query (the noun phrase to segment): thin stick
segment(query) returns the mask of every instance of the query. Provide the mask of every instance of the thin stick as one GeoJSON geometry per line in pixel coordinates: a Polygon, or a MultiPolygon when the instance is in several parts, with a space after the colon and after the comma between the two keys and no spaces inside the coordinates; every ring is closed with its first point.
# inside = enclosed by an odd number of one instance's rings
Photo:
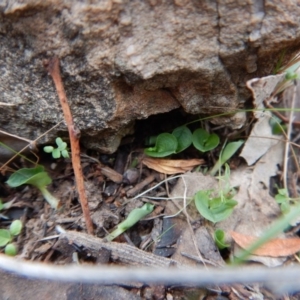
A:
{"type": "MultiPolygon", "coordinates": [[[[287,182],[288,164],[288,158],[290,146],[291,145],[287,142],[285,145],[285,152],[283,168],[283,179],[284,187],[286,190],[288,186],[287,182]]],[[[292,109],[290,113],[289,120],[288,131],[286,137],[289,142],[291,140],[291,136],[293,124],[293,117],[294,113],[292,109]]],[[[293,109],[295,105],[295,101],[296,95],[297,85],[295,80],[294,85],[294,89],[292,99],[291,108],[293,109]]]]}
{"type": "Polygon", "coordinates": [[[0,130],[0,133],[5,135],[8,136],[15,138],[19,140],[21,140],[30,144],[30,143],[34,142],[30,140],[22,137],[16,136],[18,135],[11,134],[5,131],[0,130]]]}
{"type": "Polygon", "coordinates": [[[4,164],[1,166],[0,171],[6,166],[21,153],[24,151],[33,144],[34,145],[35,145],[35,141],[36,142],[45,135],[49,132],[51,131],[62,123],[64,121],[60,121],[59,123],[55,125],[44,133],[38,137],[26,146],[23,148],[18,152],[4,164]]]}
{"type": "Polygon", "coordinates": [[[187,187],[186,182],[184,178],[184,176],[182,176],[182,180],[184,185],[184,197],[183,201],[184,205],[184,209],[183,211],[187,218],[186,218],[191,235],[192,239],[196,252],[198,256],[202,262],[205,268],[207,269],[207,267],[205,262],[203,259],[202,254],[201,254],[195,238],[195,235],[192,227],[191,224],[190,220],[191,218],[188,214],[187,209],[186,211],[187,204],[186,199],[187,191],[187,187]]]}
{"type": "Polygon", "coordinates": [[[80,131],[75,127],[70,109],[64,88],[60,73],[59,66],[59,60],[56,56],[45,63],[45,67],[50,74],[54,82],[61,105],[64,115],[65,120],[68,128],[70,140],[72,159],[72,163],[74,171],[77,188],[79,196],[84,218],[86,223],[87,230],[89,234],[93,234],[93,224],[91,218],[87,200],[85,192],[84,183],[81,165],[80,158],[80,147],[79,143],[80,131]]]}
{"type": "Polygon", "coordinates": [[[127,265],[145,267],[145,266],[157,268],[167,268],[171,266],[176,266],[179,268],[188,267],[175,260],[155,255],[152,253],[146,252],[140,249],[125,243],[121,243],[106,241],[106,239],[100,239],[86,234],[73,231],[67,231],[59,237],[67,243],[74,245],[78,247],[83,247],[89,251],[96,252],[100,249],[107,249],[110,253],[110,257],[112,261],[117,261],[127,265]]]}
{"type": "Polygon", "coordinates": [[[13,104],[0,102],[0,106],[14,106],[17,104],[13,104]]]}
{"type": "Polygon", "coordinates": [[[171,180],[176,179],[181,177],[183,175],[175,175],[177,176],[170,177],[160,182],[154,186],[138,195],[133,198],[130,199],[125,203],[126,205],[129,201],[134,200],[141,197],[149,192],[153,190],[165,182],[171,180]]]}
{"type": "Polygon", "coordinates": [[[138,193],[141,190],[146,186],[148,185],[155,180],[155,176],[153,175],[151,175],[149,176],[141,182],[136,185],[136,186],[131,189],[127,191],[126,195],[129,197],[131,197],[138,193]]]}
{"type": "MultiPolygon", "coordinates": [[[[269,103],[271,97],[272,99],[273,97],[273,95],[268,99],[263,102],[266,107],[275,115],[284,122],[284,123],[294,125],[292,126],[300,128],[300,123],[299,121],[295,121],[289,119],[291,118],[288,118],[282,115],[279,111],[286,111],[284,110],[278,109],[274,107],[269,103]]],[[[288,111],[290,111],[292,113],[294,112],[294,108],[289,108],[288,111]]]]}

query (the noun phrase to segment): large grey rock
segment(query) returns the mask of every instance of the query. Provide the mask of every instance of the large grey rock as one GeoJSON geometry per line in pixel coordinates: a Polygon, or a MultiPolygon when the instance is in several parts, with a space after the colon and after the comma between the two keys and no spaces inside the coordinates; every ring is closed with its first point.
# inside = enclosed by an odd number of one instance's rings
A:
{"type": "MultiPolygon", "coordinates": [[[[131,0],[98,0],[93,1],[51,0],[1,0],[0,5],[0,102],[11,103],[15,106],[0,106],[0,128],[28,139],[34,139],[63,119],[60,107],[52,80],[43,68],[42,60],[55,55],[60,58],[63,79],[75,121],[82,133],[82,142],[88,147],[108,152],[116,151],[122,137],[132,131],[134,121],[154,114],[167,112],[182,106],[186,112],[193,114],[203,113],[210,114],[232,110],[250,96],[244,85],[247,79],[270,73],[283,49],[287,49],[287,54],[292,54],[300,44],[300,7],[296,1],[233,1],[151,0],[147,1],[131,0]]],[[[67,133],[66,126],[62,124],[43,138],[40,142],[47,142],[57,136],[63,136],[67,133]]]]}

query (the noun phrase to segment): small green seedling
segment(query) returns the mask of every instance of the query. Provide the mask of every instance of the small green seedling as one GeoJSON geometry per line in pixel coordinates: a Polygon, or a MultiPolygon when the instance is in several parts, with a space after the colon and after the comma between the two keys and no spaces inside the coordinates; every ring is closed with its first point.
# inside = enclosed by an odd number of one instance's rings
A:
{"type": "Polygon", "coordinates": [[[227,144],[221,153],[218,160],[210,172],[210,175],[213,176],[221,169],[222,165],[228,161],[237,151],[243,144],[245,142],[242,140],[234,142],[232,142],[227,144]]]}
{"type": "Polygon", "coordinates": [[[216,223],[224,220],[230,216],[233,210],[237,203],[233,198],[236,194],[235,189],[230,187],[229,183],[230,173],[230,168],[226,163],[225,167],[225,171],[224,176],[219,177],[220,182],[225,180],[225,182],[216,195],[216,191],[212,190],[201,190],[196,193],[194,197],[195,204],[198,211],[204,218],[214,223],[216,223]]]}
{"type": "Polygon", "coordinates": [[[2,200],[2,199],[0,199],[0,211],[2,210],[6,210],[10,208],[14,201],[14,200],[7,202],[3,203],[2,200]]]}
{"type": "Polygon", "coordinates": [[[61,156],[65,158],[69,158],[69,154],[67,150],[67,143],[63,141],[60,137],[57,137],[56,140],[55,140],[58,147],[56,148],[55,148],[52,146],[45,146],[44,148],[44,152],[48,153],[52,153],[53,158],[57,159],[61,157],[61,156]]]}
{"type": "Polygon", "coordinates": [[[231,246],[225,242],[225,232],[223,230],[219,229],[217,229],[214,233],[214,239],[217,246],[219,250],[222,250],[229,247],[231,246]]]}
{"type": "Polygon", "coordinates": [[[278,193],[275,197],[276,202],[280,205],[281,211],[283,214],[287,214],[290,210],[291,206],[291,204],[293,201],[293,199],[289,197],[289,195],[287,189],[278,189],[278,193]]]}
{"type": "Polygon", "coordinates": [[[281,135],[286,131],[287,127],[286,125],[282,123],[282,122],[278,117],[273,115],[271,119],[270,117],[269,125],[271,126],[272,130],[272,134],[277,135],[281,135]]]}
{"type": "Polygon", "coordinates": [[[293,80],[298,79],[299,75],[295,72],[289,71],[291,72],[287,72],[285,78],[287,80],[293,80]]]}
{"type": "Polygon", "coordinates": [[[54,197],[47,189],[47,185],[49,185],[52,181],[47,172],[45,172],[43,166],[38,166],[34,168],[24,168],[17,171],[11,175],[7,182],[10,187],[18,187],[25,184],[29,184],[34,186],[40,190],[46,200],[52,208],[57,209],[60,205],[59,200],[54,197]]]}
{"type": "Polygon", "coordinates": [[[218,146],[220,141],[219,136],[214,133],[213,134],[209,134],[208,132],[201,128],[198,129],[193,132],[193,144],[195,147],[197,149],[202,152],[206,152],[211,150],[217,147],[218,146]]]}
{"type": "MultiPolygon", "coordinates": [[[[4,204],[0,198],[0,211],[9,209],[13,203],[14,201],[14,199],[8,202],[5,203],[4,204]]],[[[9,218],[1,213],[0,214],[0,218],[8,220],[9,218]]]]}
{"type": "Polygon", "coordinates": [[[193,134],[187,126],[181,126],[173,130],[172,134],[168,133],[163,133],[159,135],[155,138],[151,137],[148,142],[155,142],[155,147],[150,147],[145,149],[145,153],[149,156],[156,157],[164,157],[168,156],[172,154],[177,154],[183,151],[193,144],[195,148],[202,152],[206,152],[211,150],[217,147],[219,143],[219,137],[215,134],[210,134],[203,129],[199,129],[195,130],[193,134]]]}
{"type": "Polygon", "coordinates": [[[163,157],[168,156],[175,153],[178,146],[178,142],[175,136],[169,133],[161,133],[156,139],[155,147],[150,147],[146,149],[145,148],[145,152],[148,156],[157,157],[163,157]]]}
{"type": "Polygon", "coordinates": [[[283,91],[294,83],[294,79],[295,80],[299,78],[300,62],[300,57],[299,53],[289,61],[286,66],[281,67],[277,68],[277,72],[282,74],[285,73],[285,77],[283,81],[278,84],[275,89],[275,93],[277,94],[283,91]]]}
{"type": "Polygon", "coordinates": [[[16,220],[11,223],[9,230],[4,229],[0,229],[0,247],[4,247],[5,245],[5,251],[4,249],[5,254],[12,256],[15,256],[17,253],[17,247],[12,243],[11,243],[14,237],[20,234],[20,233],[22,229],[22,223],[20,220],[16,220]]]}
{"type": "Polygon", "coordinates": [[[135,225],[137,222],[153,211],[154,205],[153,205],[149,203],[145,203],[141,208],[137,208],[130,212],[126,219],[118,225],[116,229],[107,236],[106,237],[107,241],[111,241],[123,233],[128,229],[135,225]]]}
{"type": "Polygon", "coordinates": [[[233,195],[229,195],[226,197],[214,197],[213,194],[214,191],[210,190],[204,190],[202,191],[198,191],[195,195],[195,204],[197,209],[202,216],[211,222],[216,223],[224,220],[230,216],[234,208],[238,203],[232,199],[233,195]]]}

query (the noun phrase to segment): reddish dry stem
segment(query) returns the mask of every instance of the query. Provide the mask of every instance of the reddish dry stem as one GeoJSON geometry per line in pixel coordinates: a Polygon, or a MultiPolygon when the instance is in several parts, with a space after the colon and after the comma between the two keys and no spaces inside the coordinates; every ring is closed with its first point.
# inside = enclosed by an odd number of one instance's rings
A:
{"type": "MultiPolygon", "coordinates": [[[[270,111],[285,123],[288,124],[290,123],[290,120],[277,111],[276,112],[276,108],[271,105],[268,101],[269,100],[265,100],[264,103],[264,105],[268,108],[272,110],[270,111]]],[[[298,129],[300,126],[300,122],[298,121],[292,121],[293,126],[297,127],[298,129]]]]}
{"type": "Polygon", "coordinates": [[[74,125],[72,116],[71,111],[69,106],[60,73],[59,66],[59,59],[55,57],[48,61],[46,67],[52,78],[54,82],[64,115],[65,120],[67,124],[68,129],[70,138],[71,151],[72,157],[72,163],[74,171],[77,188],[79,196],[84,218],[86,223],[88,233],[93,235],[93,224],[91,218],[87,200],[85,192],[83,176],[80,159],[80,155],[79,134],[74,125]]]}

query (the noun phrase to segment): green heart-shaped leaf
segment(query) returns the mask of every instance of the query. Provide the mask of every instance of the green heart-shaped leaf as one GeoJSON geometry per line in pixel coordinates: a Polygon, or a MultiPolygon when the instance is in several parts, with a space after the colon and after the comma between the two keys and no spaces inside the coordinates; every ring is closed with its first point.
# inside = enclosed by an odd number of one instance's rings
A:
{"type": "Polygon", "coordinates": [[[236,200],[230,199],[226,199],[221,200],[221,198],[212,198],[211,200],[210,194],[211,196],[211,191],[207,190],[203,190],[196,193],[194,198],[196,207],[199,212],[203,217],[212,222],[215,223],[219,222],[226,219],[232,213],[233,209],[237,204],[236,200]]]}
{"type": "Polygon", "coordinates": [[[187,148],[192,144],[192,134],[189,128],[185,126],[181,126],[177,128],[171,133],[176,137],[178,143],[177,150],[176,148],[176,153],[178,153],[185,150],[187,148]]]}
{"type": "Polygon", "coordinates": [[[178,146],[178,144],[177,140],[175,136],[169,133],[162,133],[157,137],[155,147],[151,147],[144,150],[145,154],[149,156],[156,157],[163,157],[176,153],[176,150],[178,146]]]}
{"type": "Polygon", "coordinates": [[[219,145],[220,140],[218,135],[213,133],[214,134],[209,134],[208,132],[201,128],[195,130],[192,137],[192,141],[195,148],[202,152],[206,152],[215,148],[219,145]]]}
{"type": "Polygon", "coordinates": [[[213,214],[209,208],[210,197],[211,191],[205,190],[201,190],[196,193],[194,198],[196,207],[199,213],[206,219],[214,223],[215,223],[215,219],[213,214]]]}
{"type": "Polygon", "coordinates": [[[212,213],[214,216],[215,223],[218,222],[222,221],[228,218],[231,214],[234,208],[237,204],[237,201],[236,201],[232,199],[227,199],[221,200],[220,198],[216,198],[211,200],[211,207],[210,209],[212,213]]]}

